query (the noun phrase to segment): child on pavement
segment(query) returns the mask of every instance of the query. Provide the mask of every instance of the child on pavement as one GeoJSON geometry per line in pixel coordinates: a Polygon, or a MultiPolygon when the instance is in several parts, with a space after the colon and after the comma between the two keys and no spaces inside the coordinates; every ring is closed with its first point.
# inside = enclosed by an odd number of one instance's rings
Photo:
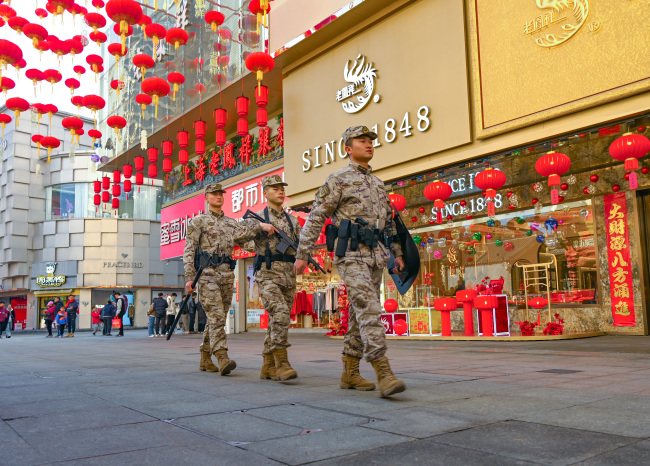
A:
{"type": "Polygon", "coordinates": [[[63,338],[63,335],[65,327],[67,323],[67,313],[64,308],[60,308],[62,309],[57,313],[56,319],[56,323],[58,327],[58,338],[63,338]]]}

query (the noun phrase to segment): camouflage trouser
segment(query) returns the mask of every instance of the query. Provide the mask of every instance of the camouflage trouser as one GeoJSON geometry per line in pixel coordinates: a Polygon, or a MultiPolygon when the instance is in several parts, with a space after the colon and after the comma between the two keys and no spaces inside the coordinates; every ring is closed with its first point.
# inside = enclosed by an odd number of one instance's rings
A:
{"type": "Polygon", "coordinates": [[[269,313],[269,319],[267,333],[264,343],[263,354],[270,354],[277,350],[289,347],[288,338],[288,331],[290,324],[290,313],[292,308],[296,290],[295,282],[289,286],[283,286],[274,281],[270,278],[265,277],[257,279],[260,290],[260,295],[264,309],[269,313]]]}
{"type": "Polygon", "coordinates": [[[227,268],[228,272],[215,272],[214,269],[208,269],[202,275],[199,281],[198,292],[199,299],[205,311],[207,318],[207,324],[204,333],[204,338],[200,348],[201,351],[209,352],[212,354],[218,350],[228,348],[226,334],[224,329],[229,310],[231,304],[234,285],[234,273],[227,268]]]}
{"type": "Polygon", "coordinates": [[[344,339],[343,355],[361,359],[365,354],[365,359],[370,362],[384,356],[387,351],[385,333],[385,329],[380,319],[381,314],[380,291],[383,269],[376,266],[369,265],[361,260],[351,258],[342,260],[336,264],[340,275],[347,289],[349,304],[349,318],[348,329],[344,339]]]}

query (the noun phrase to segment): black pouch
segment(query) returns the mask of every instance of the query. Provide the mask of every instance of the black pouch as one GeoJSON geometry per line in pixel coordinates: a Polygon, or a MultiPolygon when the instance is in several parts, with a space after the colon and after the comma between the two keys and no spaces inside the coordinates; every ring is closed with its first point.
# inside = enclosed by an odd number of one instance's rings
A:
{"type": "Polygon", "coordinates": [[[334,248],[336,239],[338,235],[338,230],[334,224],[328,224],[325,229],[326,243],[327,250],[330,252],[334,252],[334,248]]]}

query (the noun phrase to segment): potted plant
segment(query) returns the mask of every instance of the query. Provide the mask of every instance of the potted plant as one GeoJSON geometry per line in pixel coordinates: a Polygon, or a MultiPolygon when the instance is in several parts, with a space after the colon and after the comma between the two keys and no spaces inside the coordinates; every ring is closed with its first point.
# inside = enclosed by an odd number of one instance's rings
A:
{"type": "Polygon", "coordinates": [[[537,325],[537,322],[524,321],[522,322],[514,322],[520,326],[520,328],[522,336],[533,336],[534,334],[534,330],[537,325]]]}
{"type": "Polygon", "coordinates": [[[543,331],[543,335],[563,335],[563,328],[564,320],[560,318],[560,314],[556,313],[554,315],[554,320],[550,322],[549,321],[543,331]]]}

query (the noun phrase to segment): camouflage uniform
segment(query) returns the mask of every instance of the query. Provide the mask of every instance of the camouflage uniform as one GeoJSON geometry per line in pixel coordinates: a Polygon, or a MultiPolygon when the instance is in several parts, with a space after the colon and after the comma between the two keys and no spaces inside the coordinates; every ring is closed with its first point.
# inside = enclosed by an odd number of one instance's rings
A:
{"type": "MultiPolygon", "coordinates": [[[[351,161],[348,166],[330,175],[317,193],[310,215],[302,230],[297,259],[307,260],[326,220],[331,217],[333,224],[338,228],[342,219],[347,219],[354,223],[357,216],[369,222],[369,227],[382,229],[386,229],[391,236],[395,234],[389,198],[382,181],[371,173],[372,170],[351,161]]],[[[343,354],[359,359],[364,356],[369,363],[383,357],[386,352],[385,328],[381,322],[380,286],[384,269],[390,256],[388,251],[380,241],[374,249],[360,243],[357,251],[350,250],[349,243],[345,256],[341,258],[335,257],[334,262],[346,286],[350,305],[348,330],[344,340],[343,354]]],[[[376,138],[366,127],[353,127],[344,132],[344,139],[367,135],[376,138]]],[[[396,258],[402,255],[399,243],[393,243],[390,250],[396,258]]]]}
{"type": "MultiPolygon", "coordinates": [[[[290,323],[290,313],[292,308],[296,290],[296,278],[293,263],[276,261],[271,263],[271,270],[263,263],[261,269],[255,273],[255,279],[259,286],[262,303],[269,316],[267,335],[264,343],[263,354],[269,355],[279,349],[288,348],[290,345],[288,341],[288,330],[290,323]]],[[[284,210],[279,212],[268,206],[269,218],[269,223],[286,234],[297,242],[300,236],[300,225],[296,217],[289,215],[292,224],[288,223],[284,210]]],[[[260,233],[254,239],[254,251],[257,255],[264,256],[267,242],[272,253],[277,254],[276,248],[280,240],[276,234],[270,237],[260,233]]],[[[285,185],[279,175],[273,175],[262,179],[263,187],[280,184],[285,185]]],[[[255,213],[265,219],[264,209],[255,213]]],[[[290,249],[287,254],[294,253],[290,249]]]]}
{"type": "MultiPolygon", "coordinates": [[[[193,281],[196,273],[194,265],[195,252],[201,238],[200,246],[203,251],[231,257],[235,243],[241,246],[261,231],[259,224],[250,223],[239,223],[221,213],[210,212],[192,219],[187,229],[186,240],[183,259],[186,281],[193,281]]],[[[199,350],[212,354],[221,349],[227,349],[226,333],[224,329],[232,298],[234,286],[234,274],[229,264],[225,263],[217,267],[211,267],[204,269],[198,283],[198,296],[207,316],[207,323],[202,344],[199,350]]],[[[224,191],[219,184],[212,184],[205,187],[205,192],[224,191]]]]}

